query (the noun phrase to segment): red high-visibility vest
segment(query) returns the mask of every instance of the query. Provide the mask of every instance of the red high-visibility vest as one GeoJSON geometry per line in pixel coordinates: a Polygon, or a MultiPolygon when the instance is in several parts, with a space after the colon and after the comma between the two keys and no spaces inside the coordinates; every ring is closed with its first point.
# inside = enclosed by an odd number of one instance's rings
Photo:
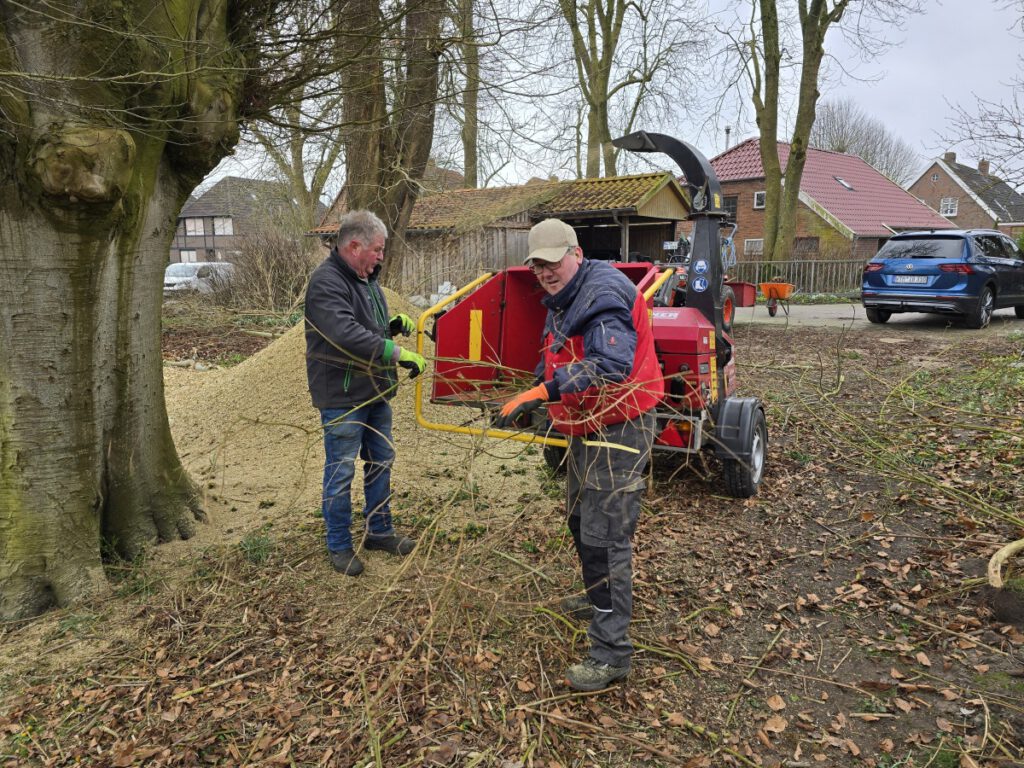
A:
{"type": "MultiPolygon", "coordinates": [[[[562,393],[560,401],[552,402],[548,407],[548,413],[556,430],[563,434],[577,436],[596,433],[602,426],[624,422],[653,409],[664,396],[664,378],[655,352],[652,327],[646,302],[638,290],[632,309],[632,321],[637,333],[636,347],[631,371],[625,380],[591,387],[576,393],[562,393]]],[[[543,350],[545,369],[544,380],[552,380],[555,369],[585,359],[584,341],[582,336],[571,336],[558,352],[552,352],[553,334],[549,333],[545,338],[543,350]]]]}

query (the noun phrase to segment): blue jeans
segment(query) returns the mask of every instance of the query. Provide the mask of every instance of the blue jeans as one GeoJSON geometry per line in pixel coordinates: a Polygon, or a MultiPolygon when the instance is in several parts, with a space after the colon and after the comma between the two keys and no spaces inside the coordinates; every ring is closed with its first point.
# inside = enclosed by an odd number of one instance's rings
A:
{"type": "Polygon", "coordinates": [[[324,427],[325,461],[322,509],[326,527],[327,548],[334,552],[353,548],[350,529],[352,517],[351,489],[357,458],[364,460],[364,489],[365,503],[363,514],[369,536],[387,536],[393,532],[390,508],[390,475],[395,456],[392,440],[392,409],[387,401],[379,400],[357,408],[321,409],[321,419],[324,427]]]}

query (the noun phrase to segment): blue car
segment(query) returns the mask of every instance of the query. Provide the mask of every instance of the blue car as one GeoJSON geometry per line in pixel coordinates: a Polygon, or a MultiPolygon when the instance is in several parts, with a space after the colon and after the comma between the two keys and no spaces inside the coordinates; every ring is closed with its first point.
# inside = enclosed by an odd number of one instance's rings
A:
{"type": "Polygon", "coordinates": [[[893,313],[912,312],[945,314],[961,316],[968,328],[982,328],[988,325],[995,309],[1013,306],[1017,317],[1024,318],[1024,256],[1011,239],[1001,232],[985,229],[935,230],[906,232],[893,236],[865,266],[862,279],[862,301],[868,320],[873,323],[886,323],[893,313]]]}

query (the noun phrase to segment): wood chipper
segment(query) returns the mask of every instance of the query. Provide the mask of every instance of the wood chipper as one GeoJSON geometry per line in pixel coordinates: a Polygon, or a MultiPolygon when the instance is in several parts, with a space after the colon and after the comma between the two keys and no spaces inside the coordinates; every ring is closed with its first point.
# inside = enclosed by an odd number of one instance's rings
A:
{"type": "MultiPolygon", "coordinates": [[[[736,397],[735,348],[730,334],[723,326],[723,271],[720,229],[725,218],[719,182],[706,158],[691,145],[668,136],[640,131],[614,140],[615,146],[636,152],[663,152],[682,168],[691,197],[692,247],[685,288],[676,267],[646,262],[615,263],[616,267],[632,280],[648,301],[656,351],[665,380],[665,398],[656,410],[657,430],[655,450],[683,453],[713,452],[721,461],[724,490],[735,498],[755,495],[766,468],[767,428],[763,405],[756,397],[736,397]]],[[[534,413],[533,421],[516,431],[489,427],[503,402],[534,382],[546,311],[540,300],[546,295],[527,266],[485,274],[424,312],[418,320],[417,346],[422,353],[428,323],[432,318],[436,360],[429,381],[431,403],[480,408],[480,417],[459,425],[429,421],[423,411],[425,377],[416,380],[416,417],[425,428],[543,444],[546,461],[555,469],[561,461],[567,442],[550,428],[542,409],[534,413]]]]}

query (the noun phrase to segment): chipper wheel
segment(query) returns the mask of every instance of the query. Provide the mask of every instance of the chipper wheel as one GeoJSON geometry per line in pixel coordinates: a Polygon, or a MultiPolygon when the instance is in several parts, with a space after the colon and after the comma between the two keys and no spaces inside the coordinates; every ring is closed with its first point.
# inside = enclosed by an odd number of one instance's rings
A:
{"type": "Polygon", "coordinates": [[[724,484],[728,494],[735,498],[747,498],[755,495],[763,478],[767,459],[767,427],[763,409],[757,408],[752,411],[740,437],[744,453],[749,459],[722,458],[724,484]]]}
{"type": "Polygon", "coordinates": [[[722,294],[723,322],[722,321],[723,329],[728,333],[732,332],[736,308],[736,300],[735,293],[732,287],[728,286],[724,286],[722,294]]]}

